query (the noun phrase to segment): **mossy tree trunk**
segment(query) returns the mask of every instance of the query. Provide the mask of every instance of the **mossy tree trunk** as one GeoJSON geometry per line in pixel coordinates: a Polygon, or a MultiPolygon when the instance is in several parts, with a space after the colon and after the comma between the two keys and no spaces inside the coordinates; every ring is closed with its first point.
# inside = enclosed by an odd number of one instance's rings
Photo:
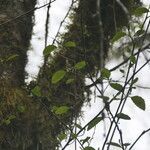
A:
{"type": "MultiPolygon", "coordinates": [[[[20,19],[12,21],[4,25],[1,25],[0,30],[0,46],[1,44],[0,50],[1,66],[0,71],[1,69],[0,75],[6,78],[8,78],[12,85],[15,86],[23,85],[25,76],[24,68],[25,68],[27,56],[27,51],[31,37],[33,24],[32,21],[33,12],[30,13],[30,14],[22,16],[20,19]],[[9,60],[10,56],[15,56],[14,60],[10,61],[9,60]]],[[[24,13],[31,9],[33,9],[35,5],[36,0],[27,0],[23,1],[17,0],[1,0],[0,5],[0,24],[1,24],[24,13]]]]}
{"type": "MultiPolygon", "coordinates": [[[[0,91],[0,100],[1,98],[0,105],[0,149],[5,150],[21,150],[28,149],[33,143],[34,136],[31,138],[32,133],[34,129],[31,129],[33,122],[34,118],[29,118],[34,116],[30,115],[32,107],[31,98],[29,98],[25,90],[21,87],[24,86],[25,72],[25,67],[27,59],[27,52],[32,32],[33,22],[32,23],[33,11],[29,14],[25,15],[18,19],[10,21],[11,22],[1,25],[9,20],[27,12],[29,10],[34,8],[37,0],[23,0],[25,1],[17,0],[1,0],[0,3],[0,86],[1,84],[0,91]],[[23,112],[26,106],[27,112],[24,114],[23,112]],[[28,107],[31,106],[31,108],[28,107]]],[[[36,148],[32,148],[33,150],[36,148]]]]}

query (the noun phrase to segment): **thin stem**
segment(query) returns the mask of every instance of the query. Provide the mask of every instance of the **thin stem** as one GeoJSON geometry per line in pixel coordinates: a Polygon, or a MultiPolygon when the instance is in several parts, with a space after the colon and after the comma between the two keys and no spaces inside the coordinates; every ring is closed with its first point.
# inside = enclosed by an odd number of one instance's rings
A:
{"type": "Polygon", "coordinates": [[[135,141],[131,146],[129,149],[130,150],[134,147],[136,143],[140,140],[143,135],[150,131],[150,128],[146,130],[141,133],[135,141]]]}

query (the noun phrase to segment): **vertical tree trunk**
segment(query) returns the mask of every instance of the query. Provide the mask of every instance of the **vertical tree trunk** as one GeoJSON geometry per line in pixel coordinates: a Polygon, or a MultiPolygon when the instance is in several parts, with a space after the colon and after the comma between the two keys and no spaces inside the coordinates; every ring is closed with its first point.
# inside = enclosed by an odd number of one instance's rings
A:
{"type": "MultiPolygon", "coordinates": [[[[8,78],[11,83],[11,85],[16,86],[18,86],[23,85],[24,81],[25,74],[24,69],[26,62],[27,57],[26,55],[29,44],[30,39],[31,37],[33,24],[32,21],[33,12],[31,12],[31,13],[22,17],[18,20],[14,20],[6,24],[0,26],[0,46],[1,44],[0,51],[1,64],[0,71],[0,76],[6,78],[8,78]],[[12,55],[17,57],[16,58],[9,60],[8,60],[12,55]]],[[[1,0],[0,5],[0,24],[1,24],[24,13],[33,8],[34,8],[36,0],[23,0],[25,1],[17,0],[1,0]]]]}
{"type": "Polygon", "coordinates": [[[6,24],[2,24],[22,14],[27,12],[29,10],[34,8],[37,0],[0,0],[0,86],[1,84],[0,91],[0,150],[22,150],[27,149],[27,145],[31,145],[32,141],[31,142],[27,139],[30,131],[29,120],[31,111],[28,110],[30,113],[27,112],[26,115],[22,114],[24,107],[31,106],[30,98],[28,97],[26,92],[22,88],[23,84],[24,86],[25,70],[24,72],[25,67],[27,58],[27,52],[32,32],[33,22],[32,23],[33,11],[29,14],[24,16],[17,20],[13,20],[6,24]]]}

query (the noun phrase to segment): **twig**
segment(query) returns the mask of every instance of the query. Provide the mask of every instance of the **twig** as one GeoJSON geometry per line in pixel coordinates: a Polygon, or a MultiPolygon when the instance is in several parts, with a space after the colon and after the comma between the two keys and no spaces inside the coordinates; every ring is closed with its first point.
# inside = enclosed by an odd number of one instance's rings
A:
{"type": "MultiPolygon", "coordinates": [[[[117,69],[122,66],[130,60],[130,57],[129,57],[122,62],[116,66],[109,70],[110,72],[111,70],[111,72],[116,70],[117,69]]],[[[101,82],[101,80],[99,77],[95,82],[91,84],[86,86],[86,88],[90,88],[101,82]]],[[[140,48],[140,52],[142,52],[150,47],[150,43],[146,44],[143,48],[140,48]]],[[[139,53],[137,52],[132,55],[135,56],[139,53]]]]}
{"type": "Polygon", "coordinates": [[[49,13],[51,5],[51,0],[49,0],[49,4],[47,8],[47,13],[45,27],[45,48],[47,45],[48,33],[49,23],[50,13],[49,13]]]}
{"type": "Polygon", "coordinates": [[[60,30],[62,26],[69,14],[72,9],[73,6],[76,1],[77,0],[72,0],[72,2],[65,16],[61,22],[59,26],[58,30],[52,43],[53,44],[54,44],[60,32],[60,30]]]}
{"type": "MultiPolygon", "coordinates": [[[[88,122],[82,129],[81,128],[79,132],[78,130],[78,133],[75,135],[77,136],[83,131],[87,128],[85,127],[89,127],[87,126],[95,119],[103,113],[105,109],[105,105],[102,110],[96,115],[95,114],[95,118],[94,116],[93,119],[88,122]]],[[[150,62],[150,59],[140,67],[135,73],[135,75],[143,68],[144,68],[145,65],[148,65],[146,64],[150,62]]],[[[121,91],[122,93],[122,89],[110,100],[109,104],[109,106],[121,91]]],[[[69,144],[73,139],[74,138],[70,138],[65,145],[62,150],[64,150],[69,144]]],[[[127,84],[131,81],[132,77],[131,75],[131,78],[127,81],[126,85],[127,84]]]]}
{"type": "Polygon", "coordinates": [[[146,130],[141,133],[135,141],[131,146],[129,149],[130,150],[134,147],[134,146],[139,140],[143,135],[150,131],[150,128],[146,130]]]}
{"type": "Polygon", "coordinates": [[[36,7],[26,12],[11,19],[0,24],[0,26],[2,26],[12,22],[19,19],[24,16],[29,14],[34,11],[42,8],[47,6],[51,3],[55,2],[57,0],[54,0],[49,3],[47,3],[38,7],[36,7]]]}

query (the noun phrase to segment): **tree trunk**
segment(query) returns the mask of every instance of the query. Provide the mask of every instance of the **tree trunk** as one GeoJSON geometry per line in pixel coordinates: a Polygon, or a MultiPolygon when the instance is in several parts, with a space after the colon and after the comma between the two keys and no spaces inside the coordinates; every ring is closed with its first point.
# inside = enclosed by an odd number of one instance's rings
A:
{"type": "Polygon", "coordinates": [[[34,8],[37,0],[23,0],[25,1],[17,0],[1,0],[0,3],[0,86],[1,84],[0,91],[0,99],[1,97],[0,106],[0,149],[5,150],[26,150],[28,146],[32,144],[32,140],[30,135],[32,131],[31,127],[31,121],[30,120],[35,118],[29,118],[34,116],[30,115],[31,111],[29,107],[30,105],[33,109],[31,98],[29,98],[26,92],[22,87],[24,84],[25,72],[25,68],[27,57],[27,52],[32,32],[33,23],[32,19],[33,15],[33,12],[18,19],[10,21],[10,23],[2,24],[16,17],[25,13],[29,10],[34,8]],[[27,111],[24,113],[25,106],[27,111]]]}
{"type": "MultiPolygon", "coordinates": [[[[25,76],[24,68],[25,68],[27,56],[27,51],[31,37],[33,24],[32,21],[33,12],[30,13],[30,14],[23,16],[18,20],[13,20],[7,24],[1,25],[0,32],[0,46],[1,44],[0,51],[1,65],[0,69],[0,73],[1,77],[8,78],[11,85],[15,86],[19,86],[23,85],[25,76]],[[14,59],[9,60],[10,56],[14,56],[14,59]]],[[[31,9],[33,9],[35,5],[35,0],[27,0],[23,1],[17,0],[1,0],[0,4],[0,24],[1,24],[24,13],[31,9]]]]}

